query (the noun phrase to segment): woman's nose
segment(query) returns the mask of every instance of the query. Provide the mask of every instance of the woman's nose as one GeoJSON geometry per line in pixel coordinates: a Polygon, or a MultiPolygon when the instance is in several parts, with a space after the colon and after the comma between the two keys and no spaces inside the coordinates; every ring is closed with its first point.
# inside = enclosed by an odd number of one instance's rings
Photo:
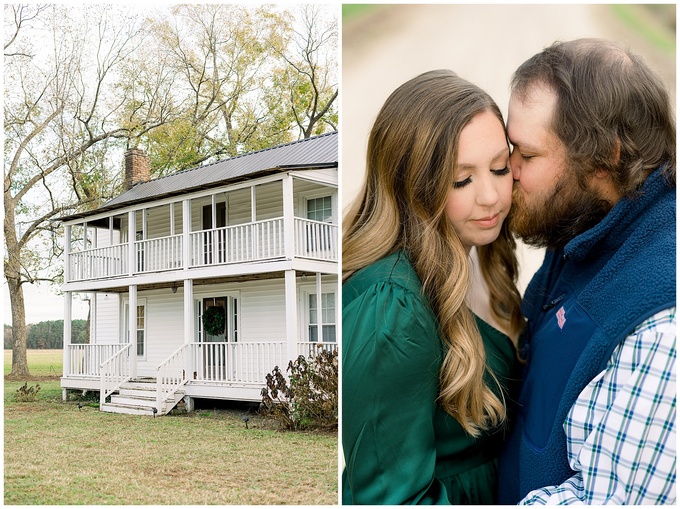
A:
{"type": "Polygon", "coordinates": [[[490,206],[495,204],[499,198],[499,194],[496,188],[495,183],[492,178],[485,180],[480,189],[478,195],[477,200],[480,205],[490,206]]]}

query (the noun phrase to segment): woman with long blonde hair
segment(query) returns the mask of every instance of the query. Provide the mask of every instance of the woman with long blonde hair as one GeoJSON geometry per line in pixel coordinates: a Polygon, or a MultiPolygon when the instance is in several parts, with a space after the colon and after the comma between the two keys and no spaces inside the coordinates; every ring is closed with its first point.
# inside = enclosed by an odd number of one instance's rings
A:
{"type": "Polygon", "coordinates": [[[517,263],[505,220],[510,210],[513,179],[508,167],[509,149],[501,112],[487,93],[448,70],[426,72],[399,87],[385,102],[370,133],[367,155],[367,178],[361,195],[345,219],[343,237],[343,285],[342,440],[345,462],[343,477],[343,504],[490,504],[496,501],[496,455],[502,441],[514,382],[519,378],[515,343],[523,325],[516,286],[517,263]],[[482,278],[472,285],[472,259],[478,260],[482,278]]]}

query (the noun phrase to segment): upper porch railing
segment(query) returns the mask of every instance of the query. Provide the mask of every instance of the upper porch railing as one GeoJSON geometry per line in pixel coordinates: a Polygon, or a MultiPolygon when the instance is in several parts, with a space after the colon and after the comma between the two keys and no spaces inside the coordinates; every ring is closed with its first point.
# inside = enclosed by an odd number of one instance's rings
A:
{"type": "MultiPolygon", "coordinates": [[[[66,282],[81,281],[145,273],[218,265],[277,259],[286,256],[285,243],[284,218],[279,218],[212,229],[133,242],[134,255],[132,269],[130,267],[128,243],[71,252],[67,256],[68,268],[66,282]],[[189,260],[184,260],[184,244],[189,241],[189,260]]],[[[299,218],[294,219],[294,256],[310,259],[329,261],[338,261],[338,225],[299,218]]]]}

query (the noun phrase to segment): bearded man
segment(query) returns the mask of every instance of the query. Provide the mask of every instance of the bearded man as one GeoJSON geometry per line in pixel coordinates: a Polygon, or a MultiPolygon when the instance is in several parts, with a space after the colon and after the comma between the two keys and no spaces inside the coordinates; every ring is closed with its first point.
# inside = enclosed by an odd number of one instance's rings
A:
{"type": "Polygon", "coordinates": [[[504,504],[606,504],[675,504],[675,389],[676,289],[675,124],[667,91],[649,67],[638,57],[616,43],[601,40],[583,39],[554,44],[525,62],[514,74],[508,117],[508,136],[513,147],[510,163],[515,181],[511,229],[528,244],[547,248],[545,260],[525,292],[522,310],[528,321],[522,353],[526,360],[517,420],[499,463],[499,503],[504,504]]]}

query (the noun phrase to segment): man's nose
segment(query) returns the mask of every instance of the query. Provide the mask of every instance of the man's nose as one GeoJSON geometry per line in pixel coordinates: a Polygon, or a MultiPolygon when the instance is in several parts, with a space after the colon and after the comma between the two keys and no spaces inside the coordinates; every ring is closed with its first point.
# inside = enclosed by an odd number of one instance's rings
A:
{"type": "Polygon", "coordinates": [[[516,150],[513,150],[510,156],[509,161],[509,165],[511,169],[514,180],[520,180],[520,174],[521,158],[519,154],[516,150]]]}

